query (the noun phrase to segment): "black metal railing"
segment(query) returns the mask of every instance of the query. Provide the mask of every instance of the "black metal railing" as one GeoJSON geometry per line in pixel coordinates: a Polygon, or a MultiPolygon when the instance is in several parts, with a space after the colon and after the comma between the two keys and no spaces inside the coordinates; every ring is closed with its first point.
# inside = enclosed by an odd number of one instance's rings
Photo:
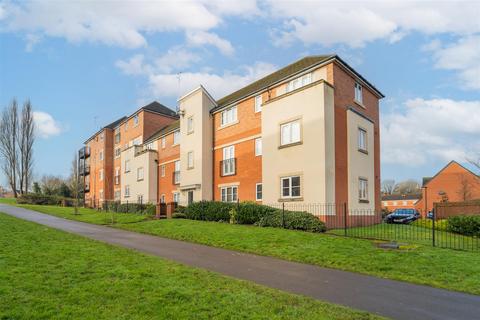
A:
{"type": "Polygon", "coordinates": [[[86,146],[82,147],[79,151],[79,158],[81,159],[86,158],[90,156],[90,148],[86,146]]]}
{"type": "Polygon", "coordinates": [[[172,184],[176,185],[180,184],[180,171],[174,171],[172,175],[172,184]]]}
{"type": "Polygon", "coordinates": [[[231,159],[227,159],[220,161],[220,176],[226,176],[235,175],[237,170],[236,166],[237,164],[236,158],[229,158],[231,159]]]}
{"type": "Polygon", "coordinates": [[[79,168],[79,174],[82,176],[90,174],[90,165],[84,164],[86,165],[81,164],[79,168]]]}

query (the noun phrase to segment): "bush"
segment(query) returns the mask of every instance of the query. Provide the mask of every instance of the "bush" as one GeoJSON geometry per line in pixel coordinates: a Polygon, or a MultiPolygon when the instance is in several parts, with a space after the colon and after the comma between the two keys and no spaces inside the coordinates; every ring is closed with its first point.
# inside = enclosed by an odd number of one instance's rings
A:
{"type": "Polygon", "coordinates": [[[454,216],[448,218],[447,223],[447,230],[451,232],[461,234],[467,236],[475,236],[480,237],[480,216],[454,216]]]}
{"type": "Polygon", "coordinates": [[[31,193],[33,194],[26,194],[20,195],[17,199],[17,203],[20,204],[46,205],[61,205],[62,203],[63,198],[56,196],[47,195],[39,194],[35,194],[31,193]]]}
{"type": "Polygon", "coordinates": [[[175,214],[176,213],[181,213],[185,215],[186,217],[186,208],[188,207],[179,205],[174,209],[175,214]]]}
{"type": "Polygon", "coordinates": [[[187,215],[185,213],[177,212],[175,213],[173,213],[172,216],[173,219],[187,219],[187,215]]]}
{"type": "Polygon", "coordinates": [[[237,204],[230,203],[211,201],[201,201],[190,204],[186,209],[185,213],[188,219],[197,220],[214,221],[221,222],[226,222],[230,221],[230,210],[237,204]]]}
{"type": "Polygon", "coordinates": [[[156,213],[156,209],[155,205],[151,204],[147,204],[125,203],[121,204],[118,200],[113,202],[107,202],[103,203],[102,209],[106,211],[112,212],[123,213],[131,213],[138,214],[155,215],[156,213]]]}
{"type": "Polygon", "coordinates": [[[285,211],[284,216],[281,210],[273,210],[275,211],[270,211],[261,218],[256,224],[257,226],[266,227],[273,227],[282,228],[284,223],[286,229],[301,230],[311,232],[325,232],[326,228],[325,224],[316,217],[311,214],[307,212],[285,211]],[[283,223],[283,219],[285,220],[283,223]]]}
{"type": "Polygon", "coordinates": [[[236,223],[241,224],[254,224],[260,221],[262,217],[269,213],[273,212],[277,209],[263,205],[261,205],[251,202],[240,203],[239,209],[237,214],[236,212],[236,223]]]}

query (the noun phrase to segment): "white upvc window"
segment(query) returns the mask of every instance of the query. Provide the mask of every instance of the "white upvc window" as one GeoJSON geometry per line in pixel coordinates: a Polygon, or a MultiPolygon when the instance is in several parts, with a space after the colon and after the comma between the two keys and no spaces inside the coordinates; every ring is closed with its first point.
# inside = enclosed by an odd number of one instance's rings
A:
{"type": "Polygon", "coordinates": [[[141,145],[142,142],[140,137],[138,137],[134,139],[132,143],[132,145],[136,146],[141,145]]]}
{"type": "Polygon", "coordinates": [[[104,198],[104,193],[103,189],[99,191],[99,196],[100,200],[103,200],[104,198]]]}
{"type": "Polygon", "coordinates": [[[312,82],[312,75],[313,74],[309,73],[297,78],[296,78],[292,80],[287,84],[286,91],[287,93],[300,88],[309,84],[312,82]]]}
{"type": "Polygon", "coordinates": [[[147,150],[153,150],[154,148],[154,144],[155,143],[151,142],[147,144],[146,143],[145,148],[147,150]]]}
{"type": "Polygon", "coordinates": [[[116,166],[115,171],[114,184],[116,185],[120,184],[120,169],[121,168],[117,167],[116,166]]]}
{"type": "Polygon", "coordinates": [[[124,131],[128,131],[128,120],[125,122],[124,131]]]}
{"type": "Polygon", "coordinates": [[[256,187],[256,201],[261,201],[263,197],[262,192],[263,187],[262,183],[257,183],[255,189],[256,187]]]}
{"type": "Polygon", "coordinates": [[[194,153],[195,152],[192,151],[188,152],[187,157],[187,168],[190,169],[194,168],[194,153]]]}
{"type": "Polygon", "coordinates": [[[160,198],[160,203],[165,203],[165,194],[162,194],[160,198]]]}
{"type": "Polygon", "coordinates": [[[166,146],[166,137],[162,137],[161,140],[161,146],[163,150],[166,146]]]}
{"type": "Polygon", "coordinates": [[[173,195],[173,202],[178,203],[180,199],[180,193],[178,192],[174,192],[173,195]]]}
{"type": "Polygon", "coordinates": [[[144,169],[143,167],[139,167],[138,169],[137,167],[137,181],[140,181],[144,179],[144,169]]]}
{"type": "Polygon", "coordinates": [[[125,173],[131,172],[130,171],[130,162],[129,160],[125,160],[125,173]]]}
{"type": "Polygon", "coordinates": [[[231,107],[222,111],[221,116],[221,126],[223,126],[231,124],[236,122],[237,120],[237,106],[232,106],[234,107],[231,107]]]}
{"type": "Polygon", "coordinates": [[[231,175],[235,174],[235,147],[233,144],[232,146],[228,146],[223,148],[223,154],[222,171],[222,175],[224,176],[231,175]]]}
{"type": "Polygon", "coordinates": [[[355,101],[360,102],[358,103],[363,104],[363,90],[361,84],[360,85],[357,81],[355,84],[355,101]]]}
{"type": "Polygon", "coordinates": [[[99,180],[102,181],[104,180],[104,171],[105,170],[101,169],[99,171],[99,180]]]}
{"type": "Polygon", "coordinates": [[[259,138],[255,139],[255,156],[261,156],[262,154],[262,138],[259,138]]]}
{"type": "Polygon", "coordinates": [[[166,166],[165,165],[161,165],[161,177],[165,177],[166,166]]]}
{"type": "Polygon", "coordinates": [[[102,150],[104,149],[100,150],[99,155],[99,160],[102,161],[104,160],[104,150],[102,150]]]}
{"type": "Polygon", "coordinates": [[[193,116],[190,116],[187,120],[187,133],[193,133],[194,131],[194,121],[193,116]]]}
{"type": "Polygon", "coordinates": [[[100,135],[100,140],[103,141],[104,140],[104,136],[105,134],[103,131],[100,135]]]}
{"type": "Polygon", "coordinates": [[[301,191],[300,176],[291,176],[289,177],[285,177],[281,178],[281,198],[297,198],[301,196],[301,191]]]}
{"type": "Polygon", "coordinates": [[[134,127],[138,126],[139,122],[139,116],[140,115],[136,114],[133,119],[134,123],[134,127]]]}
{"type": "Polygon", "coordinates": [[[261,112],[262,110],[262,95],[260,94],[255,97],[255,112],[261,112]]]}
{"type": "Polygon", "coordinates": [[[281,125],[281,146],[299,142],[301,141],[301,129],[300,120],[294,120],[296,121],[289,122],[281,125]]]}
{"type": "Polygon", "coordinates": [[[364,129],[359,127],[358,130],[358,150],[360,151],[367,152],[367,131],[364,129]]]}
{"type": "Polygon", "coordinates": [[[115,158],[119,158],[121,155],[121,148],[119,147],[117,148],[115,148],[115,158]]]}
{"type": "MultiPolygon", "coordinates": [[[[365,178],[359,178],[359,201],[368,201],[368,180],[365,178]]],[[[396,202],[394,202],[395,204],[396,206],[396,202]]]]}
{"type": "Polygon", "coordinates": [[[129,197],[130,195],[130,189],[129,185],[125,185],[124,190],[124,195],[125,197],[129,197]]]}
{"type": "Polygon", "coordinates": [[[236,186],[230,186],[228,187],[222,187],[221,190],[221,201],[224,202],[236,202],[238,198],[238,187],[236,186]]]}
{"type": "Polygon", "coordinates": [[[176,145],[180,143],[180,132],[181,131],[178,130],[174,131],[173,136],[173,145],[176,145]]]}
{"type": "Polygon", "coordinates": [[[177,184],[180,182],[180,160],[179,162],[178,160],[174,162],[174,183],[177,184]]]}
{"type": "Polygon", "coordinates": [[[114,193],[114,199],[116,200],[120,200],[121,194],[120,190],[115,190],[114,193]]]}

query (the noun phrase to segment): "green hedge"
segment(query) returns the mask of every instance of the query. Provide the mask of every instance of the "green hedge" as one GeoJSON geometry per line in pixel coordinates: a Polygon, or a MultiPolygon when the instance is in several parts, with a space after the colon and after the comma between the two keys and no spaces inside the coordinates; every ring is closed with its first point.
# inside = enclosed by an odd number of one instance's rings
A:
{"type": "Polygon", "coordinates": [[[275,210],[277,211],[270,212],[261,218],[256,224],[257,225],[263,227],[274,227],[281,228],[283,227],[287,229],[300,230],[311,232],[325,232],[326,228],[325,224],[316,217],[311,214],[307,212],[285,211],[283,214],[281,210],[275,210]]]}
{"type": "Polygon", "coordinates": [[[475,236],[480,237],[480,216],[457,216],[449,217],[447,224],[447,230],[451,232],[461,234],[467,236],[475,236]]]}
{"type": "Polygon", "coordinates": [[[122,204],[119,202],[104,202],[102,209],[106,211],[121,213],[133,213],[137,214],[156,215],[156,210],[155,205],[151,204],[142,204],[130,203],[126,204],[126,203],[122,204]]]}
{"type": "Polygon", "coordinates": [[[299,230],[314,232],[325,232],[326,228],[324,223],[310,213],[306,212],[285,211],[285,215],[282,214],[282,210],[277,209],[267,206],[257,204],[253,202],[247,202],[238,204],[234,203],[228,203],[212,201],[202,201],[193,203],[186,208],[184,212],[186,218],[196,220],[227,222],[239,224],[253,224],[263,227],[283,227],[283,216],[285,216],[285,228],[299,230]]]}
{"type": "Polygon", "coordinates": [[[47,195],[39,194],[35,194],[31,193],[33,194],[28,194],[20,195],[17,199],[17,203],[20,204],[46,205],[61,205],[64,198],[63,198],[56,196],[47,195]]]}

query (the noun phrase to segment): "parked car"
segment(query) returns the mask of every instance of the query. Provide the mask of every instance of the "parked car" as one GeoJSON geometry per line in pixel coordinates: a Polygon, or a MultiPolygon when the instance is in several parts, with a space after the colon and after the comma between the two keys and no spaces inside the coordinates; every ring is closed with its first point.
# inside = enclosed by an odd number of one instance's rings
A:
{"type": "Polygon", "coordinates": [[[413,209],[404,209],[398,208],[400,209],[395,209],[392,213],[386,216],[384,220],[387,223],[408,224],[420,218],[420,214],[417,210],[413,209]]]}
{"type": "Polygon", "coordinates": [[[430,211],[428,212],[426,217],[428,218],[426,219],[433,219],[434,214],[433,211],[430,211]]]}

